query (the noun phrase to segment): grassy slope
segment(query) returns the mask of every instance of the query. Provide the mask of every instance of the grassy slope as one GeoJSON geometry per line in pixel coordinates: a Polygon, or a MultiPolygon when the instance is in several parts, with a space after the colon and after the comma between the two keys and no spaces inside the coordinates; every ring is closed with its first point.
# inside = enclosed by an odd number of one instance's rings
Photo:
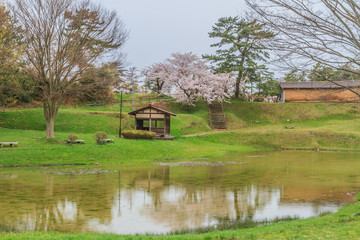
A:
{"type": "MultiPolygon", "coordinates": [[[[7,129],[0,129],[1,141],[19,141],[19,147],[14,149],[8,148],[2,148],[0,158],[0,165],[14,165],[53,164],[62,163],[79,163],[86,164],[90,158],[100,163],[111,165],[134,161],[143,162],[161,159],[173,159],[209,156],[222,154],[227,151],[241,151],[255,149],[243,145],[258,146],[265,146],[275,148],[322,148],[360,150],[360,126],[358,122],[359,113],[357,104],[281,104],[234,102],[225,105],[230,131],[189,138],[179,137],[185,134],[204,132],[211,130],[208,123],[208,114],[206,104],[202,102],[189,111],[179,104],[172,104],[168,106],[173,112],[177,113],[177,117],[172,118],[172,134],[178,137],[175,141],[155,141],[115,139],[115,143],[104,145],[96,145],[92,135],[97,131],[106,131],[112,139],[118,132],[119,119],[116,110],[119,106],[91,107],[65,107],[59,111],[55,124],[57,139],[64,140],[68,134],[75,133],[82,139],[86,141],[86,145],[44,144],[44,137],[45,123],[41,109],[26,109],[0,112],[0,126],[7,129]],[[284,126],[295,126],[297,129],[284,129],[284,126]]],[[[132,128],[133,119],[124,113],[123,129],[132,128]]]]}
{"type": "Polygon", "coordinates": [[[327,215],[317,218],[302,219],[289,222],[278,223],[256,228],[225,231],[216,231],[204,234],[163,236],[129,236],[105,234],[81,233],[67,233],[45,232],[4,233],[0,235],[1,239],[7,240],[14,239],[87,239],[163,239],[248,239],[345,239],[359,239],[360,225],[360,217],[358,213],[360,209],[360,203],[359,202],[344,207],[336,213],[327,215]]]}
{"type": "MultiPolygon", "coordinates": [[[[67,107],[60,109],[55,121],[55,133],[61,132],[72,133],[94,133],[97,131],[104,131],[110,134],[114,135],[118,134],[119,124],[119,115],[118,106],[106,106],[104,107],[85,107],[81,108],[77,107],[67,107]]],[[[46,122],[45,122],[42,109],[38,108],[36,109],[26,109],[0,112],[0,127],[11,129],[32,130],[44,131],[46,128],[46,122]]],[[[175,136],[181,136],[181,135],[207,131],[211,130],[208,124],[208,113],[203,108],[190,114],[183,112],[179,112],[177,117],[172,118],[172,134],[175,136]]],[[[134,129],[134,119],[127,114],[131,109],[124,108],[123,114],[122,129],[134,129]]]]}

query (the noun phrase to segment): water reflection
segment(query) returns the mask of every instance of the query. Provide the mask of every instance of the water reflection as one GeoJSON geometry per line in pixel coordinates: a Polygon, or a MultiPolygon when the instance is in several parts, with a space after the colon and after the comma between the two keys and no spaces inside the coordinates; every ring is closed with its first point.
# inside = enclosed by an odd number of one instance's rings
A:
{"type": "Polygon", "coordinates": [[[228,156],[229,161],[246,161],[250,164],[242,165],[187,167],[174,167],[164,166],[140,170],[121,170],[117,173],[73,176],[63,176],[39,174],[27,171],[5,172],[0,173],[0,231],[29,231],[48,230],[80,232],[93,231],[123,234],[146,233],[163,233],[172,230],[192,228],[213,225],[220,221],[237,220],[262,220],[285,216],[311,217],[326,211],[335,211],[339,205],[354,202],[353,197],[359,189],[358,184],[360,177],[357,171],[360,165],[357,160],[360,154],[298,153],[296,157],[285,153],[268,153],[268,157],[260,158],[241,156],[228,156]]]}

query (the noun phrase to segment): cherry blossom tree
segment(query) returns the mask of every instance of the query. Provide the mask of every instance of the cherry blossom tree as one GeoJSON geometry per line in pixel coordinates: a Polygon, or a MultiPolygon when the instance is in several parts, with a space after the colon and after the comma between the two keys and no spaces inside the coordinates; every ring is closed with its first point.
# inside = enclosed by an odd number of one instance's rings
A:
{"type": "Polygon", "coordinates": [[[205,99],[209,103],[216,101],[222,101],[229,97],[229,92],[233,85],[233,78],[228,74],[214,74],[210,72],[206,61],[203,60],[196,55],[190,52],[191,53],[173,53],[170,58],[166,59],[163,63],[157,63],[145,69],[146,77],[149,81],[157,82],[161,88],[167,87],[171,95],[177,98],[178,102],[182,102],[188,106],[191,106],[201,98],[205,99]]]}
{"type": "Polygon", "coordinates": [[[142,71],[142,75],[145,76],[145,85],[149,88],[155,90],[153,91],[159,94],[163,93],[163,92],[165,85],[165,79],[168,79],[170,75],[170,71],[171,67],[168,63],[159,62],[161,63],[156,63],[152,65],[147,67],[142,71]]]}

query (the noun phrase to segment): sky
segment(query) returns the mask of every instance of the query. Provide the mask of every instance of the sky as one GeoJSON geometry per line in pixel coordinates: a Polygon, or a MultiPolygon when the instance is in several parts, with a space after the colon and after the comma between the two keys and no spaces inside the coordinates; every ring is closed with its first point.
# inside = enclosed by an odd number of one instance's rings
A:
{"type": "Polygon", "coordinates": [[[199,55],[215,53],[215,48],[209,47],[215,40],[208,37],[208,33],[220,17],[225,17],[242,15],[246,6],[243,0],[102,0],[101,4],[110,10],[116,10],[127,28],[130,32],[130,36],[123,49],[126,54],[129,65],[141,69],[154,63],[162,61],[169,57],[173,52],[192,52],[199,55]]]}

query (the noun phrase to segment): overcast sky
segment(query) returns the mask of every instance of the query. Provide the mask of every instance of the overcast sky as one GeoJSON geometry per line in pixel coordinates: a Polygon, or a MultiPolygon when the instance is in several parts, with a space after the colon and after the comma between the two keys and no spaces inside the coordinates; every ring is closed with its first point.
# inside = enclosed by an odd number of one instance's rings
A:
{"type": "Polygon", "coordinates": [[[140,69],[144,67],[163,60],[168,57],[174,52],[192,52],[199,55],[213,53],[214,49],[209,47],[213,40],[208,37],[208,33],[217,20],[221,17],[233,16],[242,14],[245,7],[243,0],[102,0],[101,4],[107,8],[112,10],[116,10],[126,26],[130,31],[130,37],[123,49],[128,56],[129,66],[134,66],[140,69]]]}

